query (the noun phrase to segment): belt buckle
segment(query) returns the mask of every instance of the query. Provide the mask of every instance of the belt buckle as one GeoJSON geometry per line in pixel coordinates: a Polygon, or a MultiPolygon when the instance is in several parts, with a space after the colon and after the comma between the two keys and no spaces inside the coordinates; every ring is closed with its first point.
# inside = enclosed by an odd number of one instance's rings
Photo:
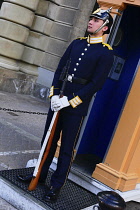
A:
{"type": "Polygon", "coordinates": [[[68,75],[67,80],[70,82],[72,82],[72,75],[68,75]]]}

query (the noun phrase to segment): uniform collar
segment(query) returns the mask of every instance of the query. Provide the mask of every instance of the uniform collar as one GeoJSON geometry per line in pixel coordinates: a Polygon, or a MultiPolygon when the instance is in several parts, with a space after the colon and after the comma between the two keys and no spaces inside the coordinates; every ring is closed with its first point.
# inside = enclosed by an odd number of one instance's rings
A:
{"type": "Polygon", "coordinates": [[[87,41],[90,45],[91,44],[102,43],[103,41],[103,37],[102,36],[100,37],[92,37],[88,36],[87,41]]]}

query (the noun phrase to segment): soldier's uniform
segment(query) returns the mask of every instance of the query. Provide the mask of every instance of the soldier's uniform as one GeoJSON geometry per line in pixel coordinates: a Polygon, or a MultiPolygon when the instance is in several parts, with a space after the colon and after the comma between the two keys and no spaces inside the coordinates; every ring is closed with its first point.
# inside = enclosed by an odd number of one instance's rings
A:
{"type": "MultiPolygon", "coordinates": [[[[57,169],[54,173],[51,179],[51,185],[56,188],[61,188],[63,185],[68,175],[70,168],[72,162],[74,149],[83,120],[84,117],[87,113],[89,104],[92,97],[95,93],[101,89],[108,75],[113,62],[113,52],[111,47],[103,42],[102,37],[92,38],[88,37],[86,38],[80,38],[73,41],[67,49],[60,61],[60,62],[54,76],[54,78],[50,92],[50,98],[54,95],[59,95],[61,90],[62,82],[59,78],[66,63],[70,58],[70,67],[68,73],[68,80],[65,87],[63,94],[68,97],[70,105],[60,110],[60,114],[55,134],[51,148],[47,159],[42,170],[41,177],[46,178],[48,170],[54,156],[57,147],[57,143],[60,137],[60,132],[62,131],[61,145],[60,152],[58,160],[57,169]]],[[[47,130],[48,130],[53,113],[50,108],[49,112],[42,141],[43,143],[47,130]]]]}
{"type": "MultiPolygon", "coordinates": [[[[60,138],[60,133],[62,132],[61,142],[61,146],[56,170],[53,174],[51,178],[51,187],[47,193],[44,198],[47,201],[52,201],[56,200],[58,195],[61,188],[64,184],[69,172],[73,158],[73,154],[75,145],[77,141],[81,126],[84,118],[87,113],[89,104],[92,97],[95,93],[101,89],[108,75],[113,62],[113,55],[112,48],[108,45],[104,43],[102,37],[97,37],[97,35],[104,33],[109,33],[113,20],[110,14],[111,8],[108,10],[102,10],[100,8],[91,14],[91,18],[97,19],[101,19],[103,23],[95,32],[91,30],[90,35],[86,38],[80,38],[75,40],[71,43],[62,57],[55,73],[51,89],[50,88],[51,108],[49,111],[42,141],[43,143],[51,121],[53,113],[53,111],[58,111],[60,112],[55,132],[50,150],[47,158],[44,164],[42,169],[40,179],[40,183],[46,179],[49,168],[54,156],[57,147],[57,143],[60,138]],[[59,95],[63,86],[62,75],[63,70],[67,63],[70,63],[66,78],[67,80],[63,93],[63,97],[59,99],[59,95]],[[100,30],[105,26],[107,26],[107,30],[100,30]]],[[[31,180],[33,175],[31,174],[26,176],[18,175],[18,179],[25,182],[31,180]]]]}

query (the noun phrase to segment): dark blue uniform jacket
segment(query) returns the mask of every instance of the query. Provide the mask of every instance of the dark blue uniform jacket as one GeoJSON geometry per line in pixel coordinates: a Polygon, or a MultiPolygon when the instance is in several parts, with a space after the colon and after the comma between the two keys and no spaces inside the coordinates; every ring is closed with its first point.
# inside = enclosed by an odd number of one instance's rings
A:
{"type": "Polygon", "coordinates": [[[78,84],[71,82],[68,81],[65,88],[64,93],[65,96],[67,96],[69,101],[72,101],[77,95],[78,97],[78,105],[76,105],[73,109],[73,106],[66,107],[65,110],[71,113],[85,116],[87,113],[89,104],[92,97],[95,93],[101,89],[108,75],[113,62],[113,51],[108,48],[107,46],[102,43],[89,44],[86,38],[83,39],[77,39],[75,40],[71,43],[62,57],[60,61],[57,69],[55,73],[52,85],[53,90],[53,94],[51,95],[59,95],[62,84],[62,81],[59,80],[60,75],[68,59],[71,58],[71,62],[69,70],[69,74],[74,76],[78,78],[82,78],[88,80],[88,83],[83,85],[84,84],[78,84]]]}

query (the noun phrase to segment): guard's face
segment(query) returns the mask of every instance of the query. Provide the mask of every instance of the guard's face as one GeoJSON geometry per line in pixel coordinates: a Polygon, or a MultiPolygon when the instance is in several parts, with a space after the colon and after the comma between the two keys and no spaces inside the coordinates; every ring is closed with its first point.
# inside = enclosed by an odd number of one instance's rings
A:
{"type": "MultiPolygon", "coordinates": [[[[87,29],[88,32],[92,34],[93,33],[104,23],[103,20],[93,17],[91,18],[90,18],[87,29]]],[[[103,31],[101,31],[103,30],[99,31],[97,35],[102,36],[103,31]]]]}

